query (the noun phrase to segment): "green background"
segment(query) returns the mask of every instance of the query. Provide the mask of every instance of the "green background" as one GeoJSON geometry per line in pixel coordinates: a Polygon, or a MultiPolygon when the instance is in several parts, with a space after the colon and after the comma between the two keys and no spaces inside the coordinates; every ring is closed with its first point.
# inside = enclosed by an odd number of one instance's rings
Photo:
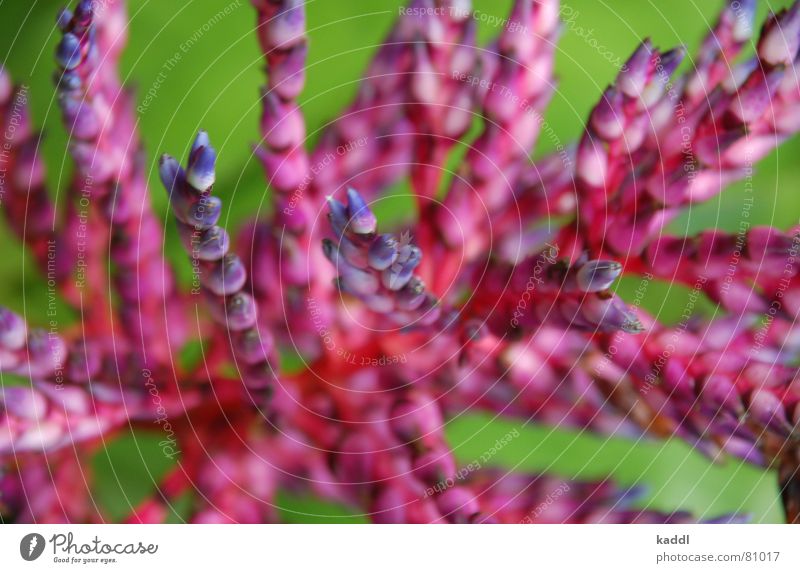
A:
{"type": "MultiPolygon", "coordinates": [[[[728,512],[748,512],[756,522],[778,522],[782,517],[774,473],[731,460],[713,463],[676,441],[633,441],[469,415],[451,422],[447,432],[460,460],[469,464],[512,428],[522,433],[491,460],[497,465],[533,471],[549,471],[570,478],[592,479],[612,476],[625,485],[646,484],[649,490],[640,506],[663,510],[688,509],[705,518],[728,512]]],[[[251,156],[249,144],[258,139],[258,87],[263,84],[262,60],[253,31],[255,15],[247,0],[243,0],[209,29],[169,72],[139,121],[152,166],[162,151],[182,156],[198,128],[208,129],[220,153],[217,192],[225,202],[226,226],[233,227],[246,216],[267,211],[267,191],[260,168],[251,156]]],[[[564,3],[574,15],[560,42],[555,67],[561,82],[546,117],[564,143],[580,134],[586,115],[617,70],[574,27],[580,26],[612,54],[624,60],[641,39],[648,36],[661,48],[683,44],[693,49],[713,22],[722,1],[575,0],[564,3]]],[[[396,17],[401,2],[393,0],[311,0],[307,6],[310,47],[307,87],[302,98],[311,139],[351,98],[368,60],[396,17]]],[[[52,86],[53,50],[58,37],[53,20],[62,1],[0,0],[0,57],[17,82],[29,85],[35,122],[47,131],[44,147],[51,190],[65,190],[71,170],[52,86]]],[[[122,62],[125,81],[137,87],[140,103],[169,57],[231,1],[226,0],[130,1],[130,42],[122,62]]],[[[122,436],[94,459],[100,479],[96,491],[99,504],[116,520],[147,494],[169,466],[152,435],[122,436]]],[[[798,141],[793,140],[758,165],[751,222],[784,228],[797,223],[798,141]]],[[[45,319],[46,288],[12,235],[0,228],[0,302],[24,314],[32,324],[45,319]]],[[[675,232],[688,233],[715,226],[736,231],[744,198],[742,186],[735,186],[705,205],[693,208],[672,226],[675,232]]],[[[278,500],[288,521],[342,521],[351,510],[283,493],[278,500]]],[[[684,289],[661,283],[649,288],[642,305],[668,323],[677,319],[689,293],[684,289]]],[[[510,1],[476,0],[473,5],[482,13],[503,17],[510,1]]],[[[169,253],[186,280],[190,269],[181,255],[172,227],[168,227],[169,253]]],[[[166,200],[155,172],[151,171],[152,195],[158,213],[166,218],[166,200]]],[[[758,27],[768,8],[786,6],[789,1],[761,2],[758,27]]],[[[636,281],[622,281],[618,292],[631,300],[636,281]]],[[[405,200],[382,210],[411,214],[405,200]]],[[[484,41],[499,31],[484,22],[479,30],[484,41]]],[[[543,137],[537,155],[548,150],[549,141],[543,137]]],[[[714,313],[714,307],[706,303],[701,310],[714,313]]]]}

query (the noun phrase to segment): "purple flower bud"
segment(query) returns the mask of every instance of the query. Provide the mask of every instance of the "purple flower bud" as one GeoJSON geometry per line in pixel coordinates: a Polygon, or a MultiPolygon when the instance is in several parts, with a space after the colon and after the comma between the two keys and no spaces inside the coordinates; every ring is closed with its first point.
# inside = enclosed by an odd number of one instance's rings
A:
{"type": "Polygon", "coordinates": [[[83,86],[82,80],[79,74],[74,71],[64,71],[61,75],[57,77],[57,85],[60,93],[72,95],[75,92],[79,92],[83,86]]]}
{"type": "Polygon", "coordinates": [[[580,289],[586,292],[597,292],[606,290],[616,279],[622,272],[622,265],[615,261],[599,260],[594,260],[586,263],[581,266],[577,272],[576,277],[577,283],[580,289]]]}
{"type": "Polygon", "coordinates": [[[191,162],[191,158],[199,148],[204,147],[211,147],[210,139],[207,132],[201,129],[196,136],[191,148],[189,156],[190,158],[190,164],[191,162]]]}
{"type": "Polygon", "coordinates": [[[441,88],[439,76],[434,68],[427,51],[426,43],[421,42],[415,42],[414,47],[415,65],[410,84],[413,97],[419,102],[423,104],[435,104],[441,93],[441,88]]]}
{"type": "Polygon", "coordinates": [[[237,357],[247,364],[254,365],[268,360],[273,350],[274,344],[272,338],[267,332],[263,332],[256,328],[250,328],[245,330],[236,332],[233,338],[234,349],[237,357]]]}
{"type": "Polygon", "coordinates": [[[337,245],[329,239],[326,238],[322,240],[322,249],[325,256],[337,269],[342,264],[346,264],[341,254],[337,245]]]}
{"type": "Polygon", "coordinates": [[[24,347],[27,339],[27,328],[24,320],[17,314],[3,307],[0,307],[0,350],[18,350],[24,347]]]}
{"type": "Polygon", "coordinates": [[[58,14],[56,19],[57,27],[63,32],[68,31],[68,27],[73,17],[73,13],[69,9],[65,7],[60,10],[58,14]]]}
{"type": "Polygon", "coordinates": [[[582,302],[579,308],[580,315],[594,327],[601,331],[608,332],[619,330],[632,334],[636,334],[644,331],[644,327],[637,317],[618,297],[604,298],[597,296],[588,296],[582,302]]]}
{"type": "Polygon", "coordinates": [[[537,4],[534,9],[534,2],[527,0],[514,2],[509,19],[498,39],[498,48],[502,54],[510,56],[513,60],[525,62],[532,60],[541,39],[547,35],[545,31],[549,26],[546,22],[539,22],[542,9],[546,10],[543,4],[537,4]],[[535,24],[535,31],[529,29],[530,24],[535,24]],[[542,29],[538,29],[541,23],[542,29]]]}
{"type": "MultiPolygon", "coordinates": [[[[640,108],[646,109],[653,108],[664,99],[663,96],[665,90],[669,84],[670,78],[681,62],[686,53],[684,47],[679,47],[659,55],[655,53],[653,64],[653,75],[648,82],[640,96],[640,108]]],[[[641,130],[643,131],[651,129],[652,120],[648,118],[646,122],[642,121],[647,126],[641,130]]]]}
{"type": "Polygon", "coordinates": [[[405,263],[413,258],[421,257],[421,252],[419,248],[409,243],[404,240],[405,244],[402,245],[399,249],[397,258],[396,262],[401,264],[405,263]]]}
{"type": "Polygon", "coordinates": [[[345,291],[359,296],[366,295],[373,295],[378,291],[379,285],[378,279],[372,274],[366,271],[353,267],[349,263],[345,262],[338,266],[337,270],[340,275],[340,282],[343,286],[345,291]]]}
{"type": "Polygon", "coordinates": [[[56,49],[56,60],[63,69],[67,70],[71,70],[75,68],[81,63],[82,57],[80,40],[73,33],[66,33],[63,36],[56,49]]]}
{"type": "Polygon", "coordinates": [[[374,242],[370,245],[368,257],[370,266],[377,270],[384,270],[390,267],[396,260],[398,256],[398,243],[394,236],[390,234],[382,234],[377,237],[374,242]]]}
{"type": "Polygon", "coordinates": [[[197,231],[200,227],[194,227],[195,220],[193,213],[195,209],[200,210],[198,203],[203,203],[203,209],[208,196],[198,196],[197,191],[185,184],[179,183],[173,189],[169,191],[169,199],[171,208],[177,220],[185,226],[190,227],[197,231]]]}
{"type": "Polygon", "coordinates": [[[284,152],[278,153],[271,151],[264,146],[256,146],[253,151],[262,163],[269,177],[269,184],[280,192],[291,193],[302,186],[308,171],[308,159],[305,151],[301,149],[291,150],[288,154],[284,152]]]}
{"type": "Polygon", "coordinates": [[[303,0],[286,0],[279,12],[270,20],[266,23],[268,36],[273,47],[277,47],[284,50],[289,48],[305,39],[305,4],[303,0]]]}
{"type": "Polygon", "coordinates": [[[74,15],[75,21],[83,25],[88,25],[92,19],[94,11],[94,6],[97,0],[80,0],[75,8],[74,15]]]}
{"type": "Polygon", "coordinates": [[[193,203],[187,215],[186,223],[194,226],[200,229],[207,229],[216,225],[220,217],[222,208],[222,201],[218,197],[211,195],[207,195],[202,197],[197,201],[193,203]]]}
{"type": "Polygon", "coordinates": [[[348,224],[347,208],[337,200],[331,196],[327,196],[327,200],[329,211],[328,216],[335,234],[338,238],[343,235],[348,224]]]}
{"type": "Polygon", "coordinates": [[[661,54],[659,63],[660,69],[656,70],[660,75],[659,81],[665,84],[667,79],[677,70],[686,55],[686,49],[681,46],[661,54]]]}
{"type": "Polygon", "coordinates": [[[42,420],[47,412],[47,402],[45,398],[42,394],[30,387],[7,387],[5,388],[0,388],[0,400],[7,410],[16,416],[30,420],[42,420]]]}
{"type": "Polygon", "coordinates": [[[737,417],[744,413],[744,407],[737,389],[733,381],[726,376],[712,374],[703,381],[701,388],[701,399],[709,402],[714,405],[715,411],[727,412],[737,417]]]}
{"type": "Polygon", "coordinates": [[[221,322],[227,325],[228,329],[232,331],[239,331],[248,329],[255,326],[257,317],[257,310],[256,303],[249,294],[242,292],[237,293],[225,299],[225,309],[221,322]]]}
{"type": "Polygon", "coordinates": [[[786,415],[786,411],[782,402],[775,394],[768,390],[764,389],[756,389],[750,394],[748,412],[755,420],[758,423],[777,432],[787,435],[792,431],[792,426],[789,422],[786,415]]]}
{"type": "Polygon", "coordinates": [[[396,297],[398,309],[406,311],[415,310],[420,307],[427,297],[424,282],[416,276],[412,276],[408,283],[398,292],[396,297]]]}
{"type": "MultiPolygon", "coordinates": [[[[386,294],[375,294],[371,295],[366,295],[361,297],[361,299],[366,306],[371,310],[378,313],[384,314],[392,312],[395,308],[395,299],[386,294]]],[[[358,294],[352,292],[348,294],[358,294]]]]}
{"type": "Polygon", "coordinates": [[[60,103],[66,126],[70,131],[70,135],[76,138],[88,140],[95,138],[98,134],[101,128],[100,123],[94,110],[87,102],[76,100],[70,97],[60,97],[60,103]]]}
{"type": "MultiPolygon", "coordinates": [[[[437,323],[442,316],[443,309],[440,301],[429,293],[427,293],[420,305],[416,310],[415,314],[420,316],[417,320],[417,326],[430,326],[437,323]]],[[[447,324],[451,324],[453,320],[453,316],[448,316],[447,320],[448,320],[447,324]]]]}
{"type": "Polygon", "coordinates": [[[203,230],[193,228],[187,225],[179,225],[179,230],[183,244],[186,250],[199,259],[205,261],[217,261],[223,258],[228,252],[230,245],[230,239],[228,234],[223,228],[216,226],[203,230]]]}
{"type": "Polygon", "coordinates": [[[216,295],[221,296],[231,295],[242,289],[247,279],[247,275],[246,270],[241,260],[237,255],[231,253],[226,255],[223,259],[214,263],[211,268],[210,272],[201,274],[201,281],[203,285],[216,295]]]}
{"type": "Polygon", "coordinates": [[[653,49],[649,39],[645,39],[640,45],[627,62],[619,74],[617,80],[617,85],[621,92],[632,98],[638,98],[642,93],[650,78],[651,66],[651,61],[653,54],[653,49]]]}
{"type": "Polygon", "coordinates": [[[409,254],[405,261],[401,262],[400,256],[397,261],[382,273],[382,281],[384,286],[390,290],[397,291],[403,288],[410,280],[414,271],[421,261],[421,250],[417,247],[411,245],[408,249],[409,254]]]}
{"type": "Polygon", "coordinates": [[[345,260],[352,266],[363,269],[368,266],[368,256],[364,249],[354,243],[345,236],[340,239],[339,246],[340,253],[344,256],[345,260]]]}
{"type": "Polygon", "coordinates": [[[186,175],[186,180],[191,186],[200,191],[204,191],[210,188],[215,182],[215,172],[216,152],[212,147],[204,146],[199,146],[192,154],[190,158],[186,175]]]}
{"type": "Polygon", "coordinates": [[[307,57],[308,47],[306,42],[295,46],[283,54],[283,58],[280,65],[272,65],[269,71],[269,90],[275,93],[285,101],[294,100],[299,96],[303,89],[305,82],[305,70],[304,66],[307,57]]]}
{"type": "Polygon", "coordinates": [[[577,154],[577,165],[576,165],[578,176],[590,186],[598,188],[604,188],[606,180],[608,167],[606,154],[602,142],[587,135],[581,140],[577,154]]]}
{"type": "Polygon", "coordinates": [[[5,68],[0,64],[0,105],[5,104],[11,96],[14,88],[12,80],[9,74],[5,68]]]}
{"type": "MultiPolygon", "coordinates": [[[[453,51],[450,62],[453,76],[456,77],[471,73],[475,66],[478,51],[475,46],[476,42],[477,23],[474,19],[470,18],[465,23],[465,31],[460,44],[453,47],[453,51]]],[[[469,11],[465,10],[464,14],[469,18],[469,11]]]]}
{"type": "Polygon", "coordinates": [[[732,14],[735,21],[732,31],[734,40],[738,42],[744,42],[751,38],[753,32],[756,9],[756,0],[729,0],[726,10],[732,14]]]}
{"type": "Polygon", "coordinates": [[[770,65],[775,66],[781,65],[790,66],[797,55],[800,44],[800,5],[794,3],[791,8],[782,11],[776,15],[772,15],[764,26],[758,45],[758,54],[760,59],[770,65]]]}
{"type": "Polygon", "coordinates": [[[593,111],[591,117],[592,126],[598,135],[606,141],[612,141],[622,136],[624,131],[624,115],[622,107],[622,98],[619,92],[613,87],[608,87],[593,111]]]}
{"type": "Polygon", "coordinates": [[[266,145],[275,151],[295,148],[303,144],[306,134],[304,120],[298,106],[292,102],[284,102],[275,92],[268,92],[263,95],[263,108],[261,122],[261,129],[266,145]]]}
{"type": "Polygon", "coordinates": [[[27,342],[28,360],[28,367],[30,375],[34,377],[47,375],[60,368],[65,362],[67,351],[64,341],[59,337],[41,329],[30,330],[27,342]]]}
{"type": "Polygon", "coordinates": [[[358,192],[352,188],[347,188],[348,206],[348,213],[350,220],[348,230],[360,235],[370,235],[375,233],[377,226],[377,220],[374,214],[369,208],[367,204],[358,192]]]}
{"type": "Polygon", "coordinates": [[[159,163],[159,174],[162,182],[168,193],[172,193],[176,189],[185,182],[185,176],[183,170],[177,160],[166,154],[161,156],[159,163]]]}
{"type": "Polygon", "coordinates": [[[773,96],[784,75],[784,69],[775,69],[765,74],[756,72],[738,91],[735,95],[730,108],[735,117],[745,124],[753,122],[761,117],[772,104],[773,96]]]}
{"type": "Polygon", "coordinates": [[[90,415],[91,411],[91,405],[86,395],[85,389],[75,386],[64,386],[60,387],[48,382],[36,382],[33,387],[51,401],[53,409],[62,411],[68,414],[76,414],[82,416],[90,415]]]}

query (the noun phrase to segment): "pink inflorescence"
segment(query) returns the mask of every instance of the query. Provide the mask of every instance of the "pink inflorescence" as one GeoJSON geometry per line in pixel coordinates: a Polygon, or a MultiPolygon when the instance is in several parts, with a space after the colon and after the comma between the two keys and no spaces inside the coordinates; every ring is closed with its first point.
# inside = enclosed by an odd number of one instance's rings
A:
{"type": "MultiPolygon", "coordinates": [[[[180,498],[191,499],[184,516],[192,522],[273,522],[280,518],[277,494],[288,489],[350,506],[377,522],[682,522],[692,516],[635,509],[635,491],[604,481],[586,483],[457,463],[444,432],[445,422],[468,411],[588,430],[603,435],[679,437],[715,460],[724,454],[778,469],[787,522],[800,522],[800,379],[798,372],[800,293],[800,231],[748,226],[738,234],[711,229],[692,236],[671,236],[665,226],[688,207],[716,197],[727,184],[750,176],[753,164],[800,129],[800,4],[771,15],[753,40],[755,0],[729,1],[685,72],[676,75],[685,50],[660,51],[645,39],[594,106],[579,141],[532,162],[530,155],[541,131],[553,132],[542,116],[556,86],[552,63],[559,26],[557,0],[516,0],[500,35],[486,49],[476,42],[476,20],[463,0],[411,0],[369,66],[352,104],[323,131],[314,150],[306,149],[306,125],[300,106],[308,44],[303,0],[253,0],[268,79],[262,91],[261,139],[253,147],[271,189],[272,216],[248,222],[236,236],[224,228],[223,202],[215,192],[217,153],[205,131],[198,134],[184,163],[164,154],[158,168],[180,240],[198,281],[189,290],[178,282],[163,253],[163,225],[152,208],[132,95],[119,81],[118,66],[127,28],[124,2],[82,0],[59,15],[56,90],[74,168],[63,213],[50,198],[24,86],[16,87],[0,68],[0,120],[3,133],[2,213],[41,271],[83,318],[75,328],[36,329],[12,309],[0,308],[0,371],[29,379],[30,385],[4,385],[0,394],[0,518],[18,522],[107,521],[92,499],[90,457],[117,432],[140,428],[164,430],[164,454],[176,462],[152,495],[130,511],[128,522],[164,522],[180,498]],[[622,276],[681,284],[719,306],[712,321],[689,308],[679,325],[664,324],[610,290],[622,276]],[[378,218],[387,189],[402,179],[410,180],[417,216],[414,226],[395,232],[378,218]],[[202,342],[202,360],[196,366],[177,359],[183,348],[202,342]],[[448,175],[451,151],[470,138],[463,161],[448,175]]],[[[525,438],[515,429],[497,444],[525,438]]]]}

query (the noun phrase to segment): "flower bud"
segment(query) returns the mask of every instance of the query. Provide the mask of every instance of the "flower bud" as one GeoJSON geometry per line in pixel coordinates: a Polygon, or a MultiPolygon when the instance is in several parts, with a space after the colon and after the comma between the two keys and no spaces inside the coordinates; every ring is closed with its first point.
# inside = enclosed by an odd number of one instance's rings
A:
{"type": "Polygon", "coordinates": [[[583,264],[578,270],[576,276],[578,287],[585,292],[596,292],[603,291],[609,288],[610,286],[622,272],[622,265],[615,261],[599,260],[594,260],[583,264]]]}
{"type": "Polygon", "coordinates": [[[377,220],[375,216],[359,193],[352,188],[348,188],[347,192],[348,200],[347,212],[350,218],[348,230],[360,235],[370,235],[375,233],[377,225],[377,220]]]}
{"type": "Polygon", "coordinates": [[[781,11],[778,15],[772,15],[764,26],[757,48],[759,58],[768,64],[774,66],[790,66],[797,55],[800,44],[800,5],[794,3],[790,9],[781,11]]]}
{"type": "Polygon", "coordinates": [[[215,182],[215,172],[216,152],[211,146],[200,146],[191,153],[186,174],[186,181],[194,188],[199,191],[204,191],[210,188],[215,182]]]}
{"type": "Polygon", "coordinates": [[[24,347],[27,339],[27,330],[25,322],[19,315],[3,307],[0,307],[0,349],[7,350],[18,350],[24,347]]]}
{"type": "Polygon", "coordinates": [[[368,256],[368,261],[371,267],[381,271],[387,269],[397,260],[398,252],[398,243],[392,234],[382,234],[377,237],[370,246],[368,256]]]}
{"type": "Polygon", "coordinates": [[[75,68],[81,63],[82,59],[81,44],[78,37],[71,33],[65,33],[62,37],[56,49],[56,59],[59,65],[65,70],[71,70],[75,68]]]}
{"type": "Polygon", "coordinates": [[[212,292],[219,296],[223,296],[232,295],[243,288],[247,278],[246,270],[240,258],[236,254],[229,253],[223,259],[212,264],[209,272],[201,274],[201,283],[212,292]]]}

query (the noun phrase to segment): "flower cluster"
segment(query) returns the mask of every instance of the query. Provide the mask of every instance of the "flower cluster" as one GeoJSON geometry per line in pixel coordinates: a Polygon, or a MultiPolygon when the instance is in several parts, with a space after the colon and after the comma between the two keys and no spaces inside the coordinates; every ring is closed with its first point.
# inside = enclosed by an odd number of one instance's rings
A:
{"type": "Polygon", "coordinates": [[[0,371],[30,380],[30,385],[3,384],[0,394],[0,516],[4,521],[105,521],[86,487],[88,458],[116,432],[158,424],[169,429],[171,451],[180,458],[152,495],[128,513],[128,522],[162,522],[182,497],[191,500],[184,518],[197,523],[277,521],[279,491],[301,491],[353,507],[376,522],[606,522],[685,523],[692,516],[635,509],[636,492],[607,481],[589,483],[500,471],[490,462],[460,467],[444,433],[445,422],[469,410],[616,435],[679,437],[715,460],[726,454],[778,470],[787,522],[800,522],[800,338],[795,324],[800,308],[800,230],[745,226],[738,235],[713,229],[685,237],[671,235],[665,226],[687,207],[716,197],[728,183],[750,177],[755,162],[800,130],[800,4],[771,15],[753,40],[755,0],[728,1],[687,71],[678,74],[685,50],[662,51],[644,40],[594,106],[579,141],[534,161],[529,158],[541,132],[556,138],[543,113],[557,85],[552,67],[560,14],[557,0],[516,0],[500,33],[487,49],[477,44],[475,16],[463,0],[412,0],[374,56],[351,105],[323,131],[314,150],[306,150],[306,127],[298,99],[304,87],[308,41],[302,0],[252,0],[268,78],[262,93],[261,139],[253,146],[271,190],[272,215],[247,222],[237,234],[223,227],[223,202],[215,192],[217,153],[204,131],[192,143],[185,165],[165,154],[158,166],[178,234],[196,278],[196,289],[180,286],[163,254],[164,232],[151,203],[131,92],[122,87],[117,69],[127,26],[123,0],[81,1],[58,15],[56,91],[75,171],[63,209],[50,199],[26,93],[0,68],[0,126],[7,137],[0,156],[0,194],[4,216],[42,272],[83,318],[76,328],[35,329],[15,311],[0,306],[0,371]],[[613,292],[619,276],[681,283],[718,306],[718,317],[707,319],[690,306],[678,324],[665,324],[613,292]],[[410,180],[417,217],[413,226],[393,232],[377,220],[383,193],[401,178],[410,180]],[[469,138],[468,152],[451,177],[447,174],[451,150],[469,138]],[[178,360],[183,347],[200,343],[203,360],[195,365],[178,360]]]}

